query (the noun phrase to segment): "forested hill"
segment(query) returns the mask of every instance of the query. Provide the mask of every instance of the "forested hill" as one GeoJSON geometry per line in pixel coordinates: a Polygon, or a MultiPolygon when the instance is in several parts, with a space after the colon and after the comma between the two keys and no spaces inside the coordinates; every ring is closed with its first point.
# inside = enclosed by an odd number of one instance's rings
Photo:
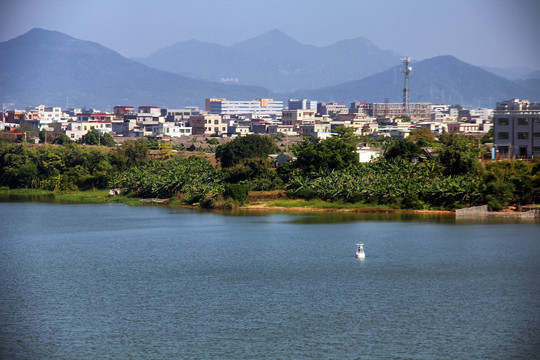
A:
{"type": "Polygon", "coordinates": [[[106,110],[120,104],[137,105],[153,105],[173,108],[193,105],[202,107],[206,97],[224,97],[232,100],[271,97],[272,93],[262,87],[228,85],[210,81],[198,80],[167,72],[154,69],[126,58],[117,53],[94,42],[79,40],[58,32],[39,29],[33,29],[25,34],[0,44],[0,103],[12,103],[15,108],[23,108],[30,105],[45,104],[51,106],[95,107],[106,110]]]}
{"type": "MultiPolygon", "coordinates": [[[[540,99],[540,92],[533,81],[529,83],[512,81],[493,74],[483,69],[464,62],[452,56],[440,56],[413,63],[413,70],[410,76],[410,101],[415,102],[427,102],[445,104],[460,104],[467,107],[494,107],[497,101],[513,98],[529,99],[532,101],[540,99]]],[[[357,100],[365,100],[369,102],[382,102],[386,97],[391,102],[400,102],[402,98],[403,78],[400,65],[396,65],[392,68],[361,80],[353,81],[335,86],[309,91],[298,91],[290,96],[297,98],[305,98],[328,99],[347,102],[357,100]]]]}

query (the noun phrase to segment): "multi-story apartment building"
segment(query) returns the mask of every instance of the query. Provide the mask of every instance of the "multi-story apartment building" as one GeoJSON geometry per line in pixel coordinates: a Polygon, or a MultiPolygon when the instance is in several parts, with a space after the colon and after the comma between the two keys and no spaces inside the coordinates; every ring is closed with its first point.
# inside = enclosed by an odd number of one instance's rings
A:
{"type": "Polygon", "coordinates": [[[166,120],[169,122],[180,122],[187,121],[191,115],[196,115],[194,114],[193,114],[191,109],[167,109],[166,112],[166,120]]]}
{"type": "Polygon", "coordinates": [[[253,117],[268,116],[273,116],[275,117],[280,116],[283,109],[283,101],[275,101],[272,99],[257,99],[249,101],[232,101],[224,99],[206,99],[206,111],[211,114],[228,115],[244,115],[253,117]]]}
{"type": "MultiPolygon", "coordinates": [[[[380,119],[386,119],[404,115],[403,103],[392,103],[388,102],[380,103],[369,103],[365,101],[360,102],[353,102],[350,104],[349,113],[363,114],[363,115],[380,119]]],[[[430,103],[409,103],[412,119],[419,121],[422,120],[427,120],[431,119],[431,115],[434,111],[438,112],[446,109],[446,105],[440,105],[434,109],[434,106],[430,103]]]]}
{"type": "Polygon", "coordinates": [[[463,109],[459,110],[458,114],[458,118],[466,120],[470,122],[474,122],[479,124],[485,121],[493,119],[494,109],[484,108],[479,108],[477,109],[463,109]]]}
{"type": "Polygon", "coordinates": [[[500,157],[528,157],[540,155],[540,102],[530,102],[526,100],[511,99],[506,101],[498,102],[493,116],[494,130],[494,142],[500,157]]]}
{"type": "Polygon", "coordinates": [[[153,136],[160,137],[173,137],[192,136],[192,128],[187,126],[182,122],[176,124],[172,122],[168,122],[164,123],[161,123],[152,127],[152,132],[153,136]]]}
{"type": "Polygon", "coordinates": [[[61,107],[48,107],[44,105],[39,105],[34,107],[27,107],[26,110],[28,112],[37,112],[39,120],[45,123],[60,123],[62,120],[62,111],[61,107]]]}
{"type": "Polygon", "coordinates": [[[319,102],[317,106],[317,112],[322,115],[327,115],[332,116],[336,114],[345,114],[349,113],[349,109],[343,102],[337,103],[339,102],[330,102],[327,104],[323,102],[319,102]]]}
{"type": "Polygon", "coordinates": [[[115,106],[113,110],[114,113],[116,118],[119,119],[123,119],[125,115],[134,115],[135,113],[135,108],[132,106],[115,106]]]}
{"type": "Polygon", "coordinates": [[[159,121],[158,118],[163,117],[162,109],[156,106],[139,106],[138,109],[137,117],[137,121],[159,121]]]}
{"type": "Polygon", "coordinates": [[[26,113],[27,115],[26,111],[22,110],[9,110],[4,112],[4,122],[10,124],[19,124],[24,122],[27,118],[26,113]]]}
{"type": "Polygon", "coordinates": [[[458,122],[454,123],[451,123],[447,124],[447,128],[449,133],[462,134],[470,134],[468,135],[482,134],[482,133],[479,128],[479,124],[473,123],[469,123],[458,122]]]}
{"type": "Polygon", "coordinates": [[[190,116],[189,121],[189,125],[192,129],[192,135],[219,135],[226,134],[228,130],[226,124],[222,120],[221,115],[215,114],[204,114],[202,115],[194,115],[190,116]]]}
{"type": "MultiPolygon", "coordinates": [[[[404,115],[403,103],[366,103],[365,107],[367,115],[378,118],[390,118],[404,115]]],[[[412,119],[417,120],[427,120],[431,119],[431,103],[410,103],[409,105],[412,119]]]]}
{"type": "Polygon", "coordinates": [[[314,123],[318,119],[322,119],[316,117],[316,110],[310,109],[293,109],[295,110],[287,109],[282,110],[282,123],[285,125],[300,125],[306,123],[314,123]]]}
{"type": "Polygon", "coordinates": [[[108,120],[89,120],[74,122],[72,122],[67,125],[66,134],[70,139],[74,140],[78,140],[83,136],[89,131],[95,129],[102,133],[108,133],[112,132],[112,122],[109,118],[108,120]]]}
{"type": "Polygon", "coordinates": [[[317,109],[317,101],[304,99],[299,100],[293,99],[289,99],[288,102],[288,109],[290,110],[305,109],[311,109],[316,111],[317,109]]]}
{"type": "Polygon", "coordinates": [[[115,118],[115,114],[103,113],[96,113],[86,114],[82,113],[76,115],[77,122],[88,122],[107,121],[111,121],[115,118]]]}

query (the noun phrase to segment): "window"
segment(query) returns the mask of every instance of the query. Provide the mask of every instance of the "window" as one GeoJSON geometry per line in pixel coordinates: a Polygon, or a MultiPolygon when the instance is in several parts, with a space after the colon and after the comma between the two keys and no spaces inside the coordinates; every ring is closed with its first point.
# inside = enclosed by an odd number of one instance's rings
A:
{"type": "Polygon", "coordinates": [[[499,153],[502,155],[507,155],[509,151],[509,147],[507,146],[499,146],[498,149],[499,149],[499,153]]]}
{"type": "Polygon", "coordinates": [[[518,132],[517,134],[517,138],[521,140],[527,140],[528,138],[528,133],[526,132],[518,132]]]}
{"type": "Polygon", "coordinates": [[[507,118],[499,118],[498,121],[498,125],[508,125],[509,123],[509,119],[507,118]]]}
{"type": "Polygon", "coordinates": [[[219,120],[214,120],[214,124],[217,125],[219,124],[219,120]]]}
{"type": "Polygon", "coordinates": [[[509,139],[509,133],[507,132],[502,132],[498,133],[498,139],[501,140],[505,140],[509,139]]]}
{"type": "Polygon", "coordinates": [[[533,138],[540,138],[540,132],[534,132],[533,134],[533,138]]]}
{"type": "Polygon", "coordinates": [[[538,124],[536,123],[540,123],[540,118],[533,118],[532,117],[533,123],[538,124]]]}
{"type": "Polygon", "coordinates": [[[520,118],[516,119],[518,120],[518,125],[528,125],[528,119],[526,118],[520,118]]]}
{"type": "Polygon", "coordinates": [[[540,155],[540,147],[538,146],[534,147],[532,149],[532,155],[540,155]]]}

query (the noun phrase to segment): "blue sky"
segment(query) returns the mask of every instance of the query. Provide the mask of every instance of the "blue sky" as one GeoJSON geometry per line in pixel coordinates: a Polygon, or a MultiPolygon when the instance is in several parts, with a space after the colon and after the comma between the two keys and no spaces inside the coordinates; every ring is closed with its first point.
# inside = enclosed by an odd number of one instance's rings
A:
{"type": "Polygon", "coordinates": [[[277,28],[302,43],[323,46],[344,39],[365,37],[382,49],[391,50],[418,60],[440,55],[453,55],[471,64],[502,67],[525,66],[536,70],[540,69],[540,1],[535,0],[349,0],[87,0],[1,0],[0,5],[0,41],[5,41],[22,34],[35,27],[60,31],[77,38],[97,42],[126,56],[144,56],[179,41],[193,39],[229,45],[277,28]]]}

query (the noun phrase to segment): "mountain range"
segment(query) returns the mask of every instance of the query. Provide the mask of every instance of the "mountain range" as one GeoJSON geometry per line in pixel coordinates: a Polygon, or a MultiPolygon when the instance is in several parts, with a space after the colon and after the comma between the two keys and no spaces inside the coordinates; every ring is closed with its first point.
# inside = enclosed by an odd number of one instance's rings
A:
{"type": "Polygon", "coordinates": [[[272,92],[262,87],[250,86],[237,86],[195,79],[151,68],[122,56],[116,52],[93,42],[79,40],[58,32],[39,29],[33,29],[25,34],[0,44],[0,103],[11,103],[17,106],[44,104],[59,106],[69,105],[79,107],[85,106],[106,109],[118,105],[154,105],[171,107],[203,104],[205,98],[217,96],[238,99],[273,96],[272,92]]]}
{"type": "MultiPolygon", "coordinates": [[[[464,62],[452,56],[447,55],[435,57],[414,63],[409,85],[410,101],[415,102],[427,102],[445,104],[459,104],[470,107],[494,107],[496,102],[511,98],[540,99],[540,92],[533,89],[538,80],[529,80],[532,82],[515,82],[493,74],[480,68],[464,62]]],[[[308,91],[299,91],[292,94],[293,97],[308,98],[328,98],[347,102],[357,100],[364,100],[370,102],[383,102],[387,97],[390,102],[402,102],[403,94],[396,89],[403,89],[404,83],[401,67],[397,65],[387,70],[360,80],[352,81],[334,86],[308,91]]]]}
{"type": "Polygon", "coordinates": [[[229,47],[193,40],[178,43],[156,52],[145,58],[135,58],[133,59],[154,68],[206,80],[217,81],[233,81],[239,84],[258,85],[264,86],[276,92],[288,92],[304,89],[314,89],[334,85],[348,81],[360,79],[387,69],[400,62],[400,56],[396,53],[379,49],[367,39],[361,38],[340,41],[329,46],[319,47],[299,43],[279,30],[275,29],[254,38],[243,41],[229,47]]]}
{"type": "MultiPolygon", "coordinates": [[[[94,42],[79,40],[58,32],[39,29],[33,29],[19,37],[0,43],[0,104],[7,103],[20,108],[30,105],[45,104],[55,106],[96,107],[106,111],[116,105],[153,105],[173,108],[193,105],[203,106],[205,97],[222,97],[233,100],[247,100],[264,97],[285,100],[289,98],[307,98],[320,101],[342,101],[365,100],[372,102],[383,102],[386,97],[393,102],[401,101],[403,85],[399,56],[395,53],[378,49],[366,39],[345,40],[326,47],[317,47],[299,43],[277,30],[229,47],[195,41],[182,42],[157,52],[145,59],[127,59],[114,51],[94,42]],[[218,79],[238,79],[238,84],[229,84],[214,80],[218,79]]],[[[410,83],[410,101],[456,104],[475,107],[494,106],[495,102],[515,97],[536,101],[540,100],[540,78],[533,73],[525,79],[513,81],[494,74],[450,56],[440,56],[414,63],[410,83]]]]}

